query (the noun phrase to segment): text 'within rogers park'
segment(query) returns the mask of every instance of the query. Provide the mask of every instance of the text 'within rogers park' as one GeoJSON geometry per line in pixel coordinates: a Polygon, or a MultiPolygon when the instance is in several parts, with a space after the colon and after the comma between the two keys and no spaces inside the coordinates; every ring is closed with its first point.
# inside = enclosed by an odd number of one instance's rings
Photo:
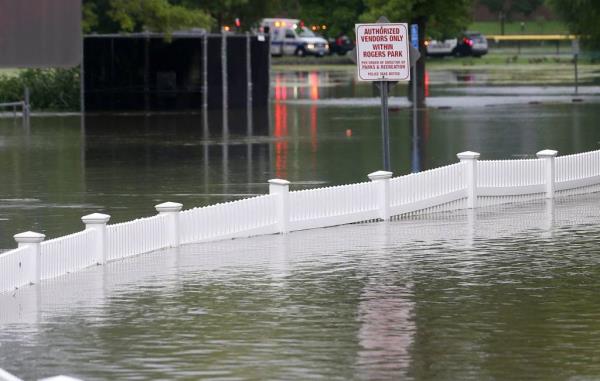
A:
{"type": "Polygon", "coordinates": [[[357,50],[357,64],[359,80],[368,81],[379,81],[383,80],[392,81],[407,81],[410,77],[410,68],[408,53],[408,29],[406,24],[356,24],[357,50]]]}

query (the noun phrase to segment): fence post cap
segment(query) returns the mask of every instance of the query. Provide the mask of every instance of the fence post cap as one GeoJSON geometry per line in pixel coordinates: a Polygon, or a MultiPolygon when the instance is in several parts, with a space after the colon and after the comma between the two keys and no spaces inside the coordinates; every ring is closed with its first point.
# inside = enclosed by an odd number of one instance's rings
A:
{"type": "Polygon", "coordinates": [[[472,160],[477,159],[480,157],[480,153],[471,151],[466,151],[464,152],[458,153],[457,156],[460,160],[472,160]]]}
{"type": "Polygon", "coordinates": [[[545,149],[536,153],[536,156],[539,158],[556,157],[558,153],[556,150],[545,149]]]}
{"type": "Polygon", "coordinates": [[[29,231],[25,232],[19,233],[13,236],[16,242],[21,243],[37,243],[42,242],[45,238],[47,236],[43,235],[45,234],[29,231]]]}
{"type": "Polygon", "coordinates": [[[388,171],[378,170],[380,171],[373,172],[369,174],[368,173],[368,178],[373,181],[375,180],[388,179],[392,177],[393,175],[393,173],[388,171]]]}
{"type": "Polygon", "coordinates": [[[183,206],[181,203],[171,202],[165,202],[154,206],[157,212],[177,212],[181,210],[183,206]]]}
{"type": "Polygon", "coordinates": [[[81,220],[86,224],[100,224],[107,223],[109,220],[111,216],[109,215],[104,214],[100,213],[94,213],[81,217],[81,220]]]}
{"type": "Polygon", "coordinates": [[[269,184],[278,185],[289,185],[290,183],[289,181],[282,179],[271,179],[267,181],[269,184]]]}

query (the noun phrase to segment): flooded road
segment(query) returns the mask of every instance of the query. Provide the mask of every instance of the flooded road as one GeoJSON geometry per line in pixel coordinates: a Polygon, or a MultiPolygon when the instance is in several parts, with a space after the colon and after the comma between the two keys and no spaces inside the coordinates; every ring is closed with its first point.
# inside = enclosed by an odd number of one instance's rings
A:
{"type": "MultiPolygon", "coordinates": [[[[96,267],[0,297],[0,366],[28,380],[63,373],[89,380],[118,379],[346,379],[468,380],[525,378],[544,380],[600,378],[598,318],[600,199],[595,195],[481,209],[474,213],[454,212],[384,223],[354,225],[184,247],[177,251],[162,251],[96,267]]],[[[41,231],[51,238],[83,229],[80,217],[91,212],[109,213],[114,223],[155,214],[153,205],[166,201],[182,202],[186,208],[268,192],[267,179],[278,177],[291,180],[293,189],[364,181],[368,173],[381,168],[379,104],[370,85],[356,83],[349,71],[276,73],[273,78],[273,100],[271,109],[236,112],[189,115],[137,115],[87,116],[83,127],[79,116],[36,116],[27,129],[11,118],[0,118],[0,249],[14,248],[12,234],[28,230],[41,231]]],[[[438,80],[432,75],[427,109],[419,111],[418,129],[414,132],[403,85],[392,90],[390,121],[393,172],[403,174],[457,162],[456,153],[467,150],[480,151],[483,159],[532,158],[540,149],[553,148],[564,154],[600,149],[599,96],[593,84],[581,87],[575,103],[570,88],[531,84],[519,87],[491,86],[484,80],[438,80]]]]}
{"type": "Polygon", "coordinates": [[[600,273],[598,250],[600,231],[600,197],[596,194],[558,200],[553,204],[544,201],[490,208],[473,213],[455,212],[384,223],[361,224],[181,247],[92,268],[8,295],[0,296],[0,366],[29,380],[64,373],[87,380],[148,379],[308,380],[315,379],[439,380],[526,379],[541,380],[596,379],[600,376],[600,333],[598,329],[600,273]]]}
{"type": "MultiPolygon", "coordinates": [[[[355,82],[352,70],[273,73],[271,109],[240,112],[179,115],[87,115],[84,127],[79,116],[34,116],[29,128],[24,128],[18,119],[0,117],[0,250],[14,247],[13,234],[29,230],[41,232],[52,238],[83,229],[80,216],[99,211],[112,215],[112,223],[155,214],[153,206],[164,201],[181,202],[188,208],[267,192],[266,180],[276,177],[289,179],[294,189],[365,181],[367,174],[382,168],[379,100],[372,85],[355,82]]],[[[412,130],[411,114],[405,97],[406,87],[398,84],[392,91],[390,116],[392,168],[395,174],[403,174],[457,162],[456,153],[467,150],[480,151],[483,159],[530,158],[540,149],[551,148],[567,154],[600,148],[600,131],[597,127],[599,92],[593,83],[580,87],[579,102],[572,102],[571,87],[532,85],[513,87],[489,85],[485,76],[474,72],[472,79],[463,73],[443,72],[430,75],[428,108],[419,112],[417,132],[412,130]]]]}

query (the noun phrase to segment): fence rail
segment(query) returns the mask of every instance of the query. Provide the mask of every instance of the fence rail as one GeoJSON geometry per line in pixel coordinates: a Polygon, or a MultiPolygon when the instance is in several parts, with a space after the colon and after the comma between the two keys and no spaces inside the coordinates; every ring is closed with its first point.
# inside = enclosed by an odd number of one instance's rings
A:
{"type": "Polygon", "coordinates": [[[537,159],[521,160],[480,161],[478,152],[464,152],[457,155],[461,162],[431,170],[393,178],[390,172],[379,171],[369,174],[370,182],[289,192],[289,181],[278,179],[269,180],[269,194],[230,202],[181,211],[182,204],[168,202],[154,206],[159,215],[107,226],[110,216],[96,213],[82,217],[85,227],[84,231],[44,242],[45,235],[28,231],[14,236],[20,247],[0,254],[0,292],[8,292],[28,284],[59,276],[93,265],[183,244],[278,233],[380,219],[385,220],[413,213],[426,213],[438,210],[459,209],[532,198],[553,198],[557,195],[576,194],[600,190],[600,150],[556,158],[557,151],[544,150],[537,153],[537,159]]]}

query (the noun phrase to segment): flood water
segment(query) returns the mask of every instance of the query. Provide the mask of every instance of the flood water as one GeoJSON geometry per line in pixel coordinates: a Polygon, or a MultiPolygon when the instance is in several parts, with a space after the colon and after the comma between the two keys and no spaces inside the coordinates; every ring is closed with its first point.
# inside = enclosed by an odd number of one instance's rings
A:
{"type": "Polygon", "coordinates": [[[14,296],[0,296],[0,366],[27,379],[66,373],[87,380],[145,379],[294,380],[316,379],[457,380],[516,379],[556,380],[600,378],[600,343],[599,316],[600,259],[598,253],[600,230],[600,198],[599,194],[557,200],[554,205],[543,202],[488,208],[475,214],[451,213],[385,223],[362,224],[182,247],[179,251],[162,251],[90,269],[20,291],[14,296]]]}
{"type": "MultiPolygon", "coordinates": [[[[112,215],[111,223],[155,214],[153,206],[164,201],[181,202],[187,208],[268,192],[267,180],[277,177],[292,181],[292,189],[366,181],[368,173],[382,169],[380,114],[375,89],[369,84],[355,82],[353,71],[273,73],[272,106],[269,110],[235,111],[224,114],[218,111],[205,115],[88,115],[83,126],[80,116],[33,116],[29,128],[23,128],[20,119],[0,118],[0,250],[15,247],[12,235],[29,230],[41,232],[52,238],[83,229],[80,216],[96,211],[112,215]]],[[[390,102],[391,156],[392,170],[397,175],[454,163],[458,152],[469,150],[481,152],[481,159],[531,158],[539,150],[549,148],[567,154],[600,148],[600,130],[597,125],[600,90],[593,83],[580,87],[579,102],[573,103],[572,88],[563,85],[551,87],[540,85],[512,87],[490,85],[485,74],[441,72],[430,74],[428,108],[420,111],[416,131],[412,127],[411,113],[404,95],[406,88],[399,85],[392,90],[390,102]]]]}
{"type": "MultiPolygon", "coordinates": [[[[600,199],[593,195],[561,200],[550,206],[543,202],[481,210],[474,215],[453,213],[391,223],[358,225],[186,247],[177,252],[161,252],[86,270],[0,299],[0,366],[27,379],[64,373],[90,379],[477,379],[533,378],[537,379],[600,378],[600,336],[594,327],[600,315],[597,294],[600,272],[597,258],[600,199]]],[[[155,214],[153,205],[166,201],[181,202],[187,208],[266,193],[268,178],[290,179],[293,189],[365,181],[367,174],[381,168],[380,110],[371,85],[356,83],[348,71],[274,73],[271,109],[220,113],[185,115],[87,115],[83,124],[80,116],[35,116],[28,127],[11,118],[0,118],[0,250],[15,247],[12,235],[31,229],[52,238],[83,229],[80,217],[93,212],[110,213],[112,223],[155,214]]],[[[392,170],[399,175],[457,162],[456,153],[467,150],[480,151],[483,160],[532,157],[546,147],[567,154],[600,148],[599,89],[591,82],[573,97],[571,87],[539,84],[517,87],[495,86],[479,73],[468,75],[432,74],[427,109],[420,111],[415,131],[402,85],[394,88],[390,102],[392,170]]]]}

